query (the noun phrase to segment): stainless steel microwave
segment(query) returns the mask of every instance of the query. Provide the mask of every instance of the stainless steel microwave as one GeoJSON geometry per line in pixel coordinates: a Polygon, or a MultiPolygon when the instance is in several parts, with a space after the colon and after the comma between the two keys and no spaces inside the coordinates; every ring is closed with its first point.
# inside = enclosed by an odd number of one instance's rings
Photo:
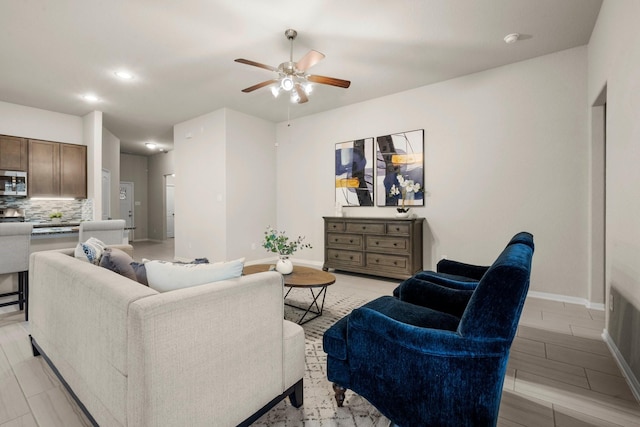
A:
{"type": "Polygon", "coordinates": [[[11,196],[27,196],[27,173],[22,171],[12,171],[0,170],[0,195],[11,196]]]}

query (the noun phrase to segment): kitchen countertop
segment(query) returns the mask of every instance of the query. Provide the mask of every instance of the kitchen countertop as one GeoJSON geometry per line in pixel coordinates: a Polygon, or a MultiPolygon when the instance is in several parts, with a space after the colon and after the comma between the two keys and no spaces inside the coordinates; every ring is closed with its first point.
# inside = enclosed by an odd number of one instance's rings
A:
{"type": "Polygon", "coordinates": [[[79,233],[79,222],[69,222],[67,223],[63,222],[59,223],[43,222],[38,223],[33,223],[32,237],[52,237],[70,235],[74,235],[79,233]]]}

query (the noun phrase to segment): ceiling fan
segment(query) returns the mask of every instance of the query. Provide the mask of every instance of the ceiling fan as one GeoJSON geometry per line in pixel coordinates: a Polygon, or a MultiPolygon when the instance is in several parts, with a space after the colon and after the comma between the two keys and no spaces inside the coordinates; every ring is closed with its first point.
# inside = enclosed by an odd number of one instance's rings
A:
{"type": "Polygon", "coordinates": [[[242,90],[242,92],[248,93],[267,86],[271,86],[273,95],[277,97],[281,90],[291,92],[291,98],[293,102],[304,103],[308,101],[308,95],[311,90],[311,83],[316,83],[329,85],[344,88],[349,88],[351,81],[324,76],[307,74],[306,71],[325,57],[325,55],[315,50],[311,50],[297,62],[293,62],[293,42],[297,35],[297,31],[291,29],[287,29],[284,34],[291,44],[289,61],[281,63],[277,68],[272,66],[241,58],[235,59],[235,62],[241,63],[269,70],[278,74],[277,78],[270,79],[249,87],[242,90]]]}

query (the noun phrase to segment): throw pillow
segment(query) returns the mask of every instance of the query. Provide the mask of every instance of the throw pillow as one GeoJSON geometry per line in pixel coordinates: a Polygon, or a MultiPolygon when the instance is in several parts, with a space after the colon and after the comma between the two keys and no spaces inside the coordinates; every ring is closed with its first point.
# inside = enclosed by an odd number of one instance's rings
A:
{"type": "Polygon", "coordinates": [[[134,269],[136,276],[138,282],[146,286],[149,286],[146,272],[146,268],[144,263],[140,263],[134,261],[134,262],[130,263],[131,267],[134,269]]]}
{"type": "Polygon", "coordinates": [[[74,255],[77,259],[88,262],[98,265],[103,252],[106,246],[103,242],[98,239],[91,237],[86,242],[82,242],[78,243],[75,249],[74,255]]]}
{"type": "Polygon", "coordinates": [[[134,281],[137,281],[136,273],[131,264],[133,260],[127,253],[117,248],[106,248],[103,253],[99,265],[117,273],[134,281]]]}
{"type": "Polygon", "coordinates": [[[162,292],[178,289],[234,278],[241,277],[244,265],[244,257],[236,260],[225,262],[192,264],[174,263],[162,261],[149,261],[145,263],[145,267],[149,285],[152,289],[162,292]]]}

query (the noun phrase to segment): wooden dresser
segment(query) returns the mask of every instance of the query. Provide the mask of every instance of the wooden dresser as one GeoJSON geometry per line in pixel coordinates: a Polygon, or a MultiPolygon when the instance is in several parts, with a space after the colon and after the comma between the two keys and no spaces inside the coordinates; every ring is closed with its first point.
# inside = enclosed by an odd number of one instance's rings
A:
{"type": "Polygon", "coordinates": [[[382,218],[348,217],[324,217],[324,237],[325,247],[323,270],[333,269],[399,279],[406,279],[423,269],[423,228],[424,218],[382,218]]]}

